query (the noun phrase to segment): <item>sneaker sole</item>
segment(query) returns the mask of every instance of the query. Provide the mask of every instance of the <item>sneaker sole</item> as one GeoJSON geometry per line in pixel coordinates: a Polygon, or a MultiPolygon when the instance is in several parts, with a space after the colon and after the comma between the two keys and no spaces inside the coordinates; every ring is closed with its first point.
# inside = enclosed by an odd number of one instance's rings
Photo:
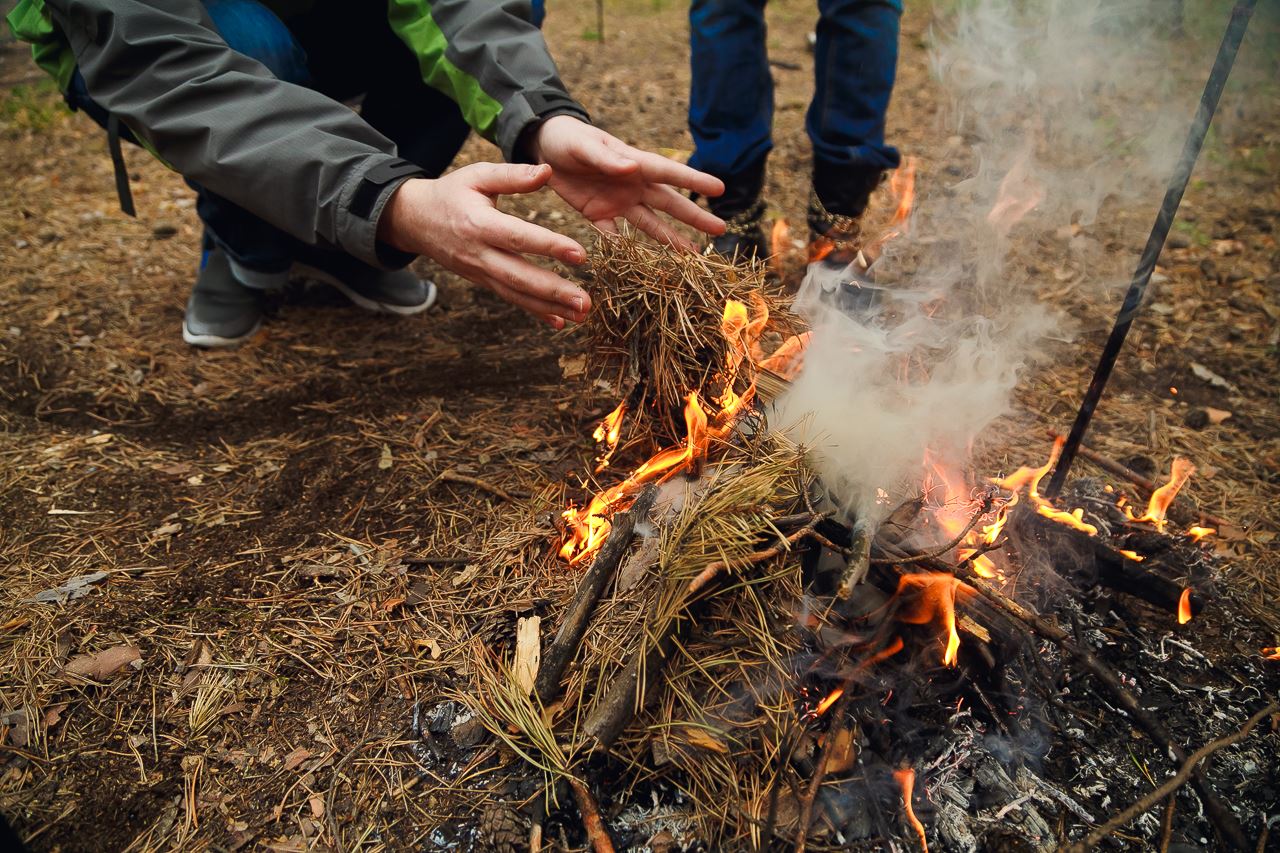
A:
{"type": "Polygon", "coordinates": [[[260,319],[249,331],[242,336],[234,338],[229,338],[210,334],[199,335],[191,332],[185,321],[182,325],[182,339],[189,345],[205,348],[223,348],[239,346],[254,336],[260,329],[262,324],[260,319]]]}
{"type": "Polygon", "coordinates": [[[434,305],[437,295],[436,285],[430,282],[427,298],[420,305],[403,306],[380,302],[369,298],[355,291],[339,278],[323,270],[304,264],[296,264],[295,269],[303,275],[329,285],[338,290],[354,304],[363,309],[375,313],[388,313],[401,316],[412,316],[427,310],[434,305]]]}

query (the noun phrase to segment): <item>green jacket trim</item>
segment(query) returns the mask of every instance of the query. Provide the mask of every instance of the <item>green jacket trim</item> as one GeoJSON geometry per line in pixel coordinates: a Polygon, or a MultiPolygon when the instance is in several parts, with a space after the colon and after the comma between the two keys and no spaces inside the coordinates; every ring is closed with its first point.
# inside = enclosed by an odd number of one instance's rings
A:
{"type": "Polygon", "coordinates": [[[31,43],[33,59],[39,67],[54,78],[60,90],[65,92],[69,89],[76,66],[76,60],[70,45],[54,24],[52,17],[46,8],[43,0],[21,0],[5,19],[17,39],[31,43]]]}
{"type": "Polygon", "coordinates": [[[415,53],[424,82],[452,99],[460,108],[464,118],[472,129],[492,142],[495,137],[495,124],[503,108],[498,101],[483,91],[478,80],[459,68],[445,56],[448,41],[433,17],[428,0],[388,0],[388,18],[394,32],[415,53]]]}

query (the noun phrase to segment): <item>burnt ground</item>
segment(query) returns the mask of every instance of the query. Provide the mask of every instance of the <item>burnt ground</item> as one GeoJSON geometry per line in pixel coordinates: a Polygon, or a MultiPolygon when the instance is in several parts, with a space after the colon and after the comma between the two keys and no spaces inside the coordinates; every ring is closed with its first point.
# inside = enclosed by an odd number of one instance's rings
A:
{"type": "MultiPolygon", "coordinates": [[[[253,343],[235,352],[198,353],[181,343],[178,324],[197,260],[198,225],[184,184],[138,151],[127,152],[140,219],[118,212],[103,136],[86,118],[65,113],[51,88],[14,68],[22,57],[4,46],[0,132],[0,712],[26,709],[0,729],[0,806],[35,850],[239,847],[292,850],[324,842],[335,820],[390,848],[419,842],[452,806],[416,792],[405,736],[412,699],[433,700],[464,654],[464,639],[540,602],[536,577],[509,586],[450,567],[402,561],[427,554],[471,558],[528,511],[450,475],[474,476],[546,511],[559,505],[591,459],[590,422],[614,402],[609,391],[563,375],[559,359],[581,348],[572,335],[552,335],[493,297],[426,265],[441,287],[440,308],[408,321],[364,315],[325,290],[291,290],[253,343]],[[142,658],[98,685],[69,681],[63,672],[69,658],[129,644],[142,658]],[[33,594],[91,572],[107,572],[83,597],[61,604],[30,604],[33,594]]],[[[1252,647],[1278,644],[1280,477],[1280,253],[1274,230],[1280,206],[1280,114],[1274,74],[1263,69],[1228,89],[1223,122],[1202,159],[1151,300],[1090,437],[1100,451],[1159,476],[1176,453],[1200,464],[1188,496],[1235,524],[1214,541],[1235,612],[1253,611],[1252,647]],[[1205,406],[1232,414],[1206,426],[1205,406]]],[[[602,46],[589,9],[553,5],[547,33],[569,84],[607,130],[647,147],[687,151],[685,28],[679,3],[610,3],[602,46]]],[[[1117,303],[1072,288],[1069,239],[1039,241],[1047,299],[1074,318],[1080,332],[1019,385],[1016,407],[980,450],[980,471],[1008,470],[1046,455],[1048,430],[1066,430],[1117,303]]],[[[777,144],[767,191],[776,208],[798,222],[807,192],[807,146],[801,126],[811,63],[804,46],[811,3],[774,3],[770,41],[778,85],[777,144]]],[[[943,181],[964,155],[942,128],[944,107],[923,57],[932,11],[912,7],[905,18],[900,81],[890,118],[891,138],[921,161],[921,186],[943,181]]],[[[1086,235],[1122,264],[1133,264],[1156,199],[1120,208],[1086,235]]],[[[587,240],[587,229],[547,194],[504,201],[506,209],[587,240]]],[[[1188,81],[1197,90],[1220,24],[1188,35],[1188,81]]],[[[463,159],[487,159],[492,149],[473,140],[463,159]]]]}

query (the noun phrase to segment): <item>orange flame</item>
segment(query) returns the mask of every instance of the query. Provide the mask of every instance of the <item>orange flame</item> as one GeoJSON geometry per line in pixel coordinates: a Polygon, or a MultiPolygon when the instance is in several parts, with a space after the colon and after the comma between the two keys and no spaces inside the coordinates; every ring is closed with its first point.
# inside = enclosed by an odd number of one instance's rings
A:
{"type": "Polygon", "coordinates": [[[1183,590],[1178,603],[1178,622],[1180,625],[1190,622],[1192,618],[1191,601],[1192,588],[1188,587],[1183,590]]]}
{"type": "Polygon", "coordinates": [[[1194,473],[1197,468],[1188,460],[1181,457],[1175,457],[1171,466],[1171,474],[1168,482],[1154,491],[1150,499],[1145,514],[1136,518],[1130,510],[1125,510],[1131,521],[1153,524],[1162,533],[1167,525],[1166,515],[1168,508],[1180,490],[1194,473]]]}
{"type": "MultiPolygon", "coordinates": [[[[743,362],[754,365],[764,358],[758,342],[769,319],[768,306],[762,296],[752,293],[754,317],[743,302],[728,299],[722,318],[721,331],[729,345],[724,368],[718,376],[723,388],[716,402],[720,409],[710,414],[703,407],[695,390],[689,393],[685,407],[686,437],[682,446],[662,450],[639,467],[623,481],[596,494],[584,510],[571,506],[561,514],[569,533],[559,551],[559,556],[574,565],[596,552],[603,543],[611,527],[607,517],[629,500],[647,483],[664,481],[680,472],[694,470],[707,455],[711,440],[721,440],[729,435],[739,414],[755,398],[754,382],[739,395],[735,388],[743,362]]],[[[620,406],[595,431],[596,438],[616,442],[625,409],[620,406]]],[[[800,343],[794,344],[790,356],[794,357],[797,349],[803,354],[800,343]]]]}
{"type": "Polygon", "coordinates": [[[609,414],[602,420],[593,433],[594,440],[599,444],[605,445],[604,451],[598,459],[598,464],[595,470],[597,474],[607,468],[619,440],[621,429],[626,409],[626,404],[624,400],[609,414]]]}
{"type": "Polygon", "coordinates": [[[1057,508],[1039,494],[1039,485],[1044,476],[1052,470],[1058,459],[1065,440],[1062,436],[1055,440],[1049,459],[1046,464],[1039,468],[1022,467],[1009,476],[1002,478],[993,478],[991,482],[1003,489],[1017,494],[1025,485],[1030,500],[1035,504],[1037,513],[1052,520],[1066,525],[1092,536],[1097,534],[1096,526],[1083,521],[1083,509],[1078,508],[1068,512],[1057,508]]]}
{"type": "Polygon", "coordinates": [[[972,595],[973,589],[953,576],[945,573],[918,573],[900,576],[896,595],[901,597],[910,589],[917,593],[909,605],[898,612],[897,618],[907,624],[926,624],[940,621],[947,637],[943,658],[944,666],[956,666],[960,641],[956,627],[955,606],[957,591],[972,595]]]}
{"type": "Polygon", "coordinates": [[[1131,560],[1138,562],[1144,561],[1145,557],[1131,550],[1118,549],[1118,553],[1131,560]]]}
{"type": "Polygon", "coordinates": [[[890,188],[894,196],[899,201],[891,222],[891,226],[902,226],[901,233],[907,233],[907,223],[914,204],[915,194],[916,158],[908,156],[900,168],[892,172],[889,180],[890,188]]]}
{"type": "Polygon", "coordinates": [[[1215,534],[1217,530],[1213,528],[1194,525],[1188,528],[1187,533],[1193,540],[1198,542],[1208,536],[1215,534]]]}
{"type": "Polygon", "coordinates": [[[894,777],[898,782],[902,793],[905,815],[919,837],[923,850],[928,853],[928,847],[925,829],[915,814],[912,804],[912,800],[915,778],[915,771],[909,767],[894,771],[894,777]]]}
{"type": "MultiPolygon", "coordinates": [[[[950,538],[955,538],[968,526],[974,507],[974,501],[962,475],[959,471],[942,463],[931,463],[926,452],[926,463],[936,474],[943,484],[945,493],[943,503],[934,511],[934,516],[945,534],[950,538]]],[[[1006,521],[1006,507],[1001,507],[997,518],[990,524],[983,527],[981,535],[972,529],[964,536],[963,545],[995,545],[1006,521]]],[[[959,549],[957,558],[962,561],[971,560],[975,574],[985,578],[996,578],[1000,574],[994,562],[975,547],[959,549]]]]}
{"type": "Polygon", "coordinates": [[[770,261],[775,272],[781,275],[783,268],[785,255],[790,233],[789,226],[785,219],[780,217],[775,221],[771,230],[770,241],[771,254],[770,261]]]}
{"type": "Polygon", "coordinates": [[[826,697],[819,703],[815,710],[815,716],[821,716],[842,696],[844,692],[842,688],[837,687],[826,697]]]}
{"type": "Polygon", "coordinates": [[[1280,661],[1280,647],[1263,647],[1261,652],[1267,660],[1280,661]]]}
{"type": "Polygon", "coordinates": [[[758,365],[760,369],[769,371],[787,380],[794,378],[803,368],[805,355],[812,336],[812,332],[805,332],[799,335],[791,336],[778,347],[773,354],[761,360],[758,365]]]}

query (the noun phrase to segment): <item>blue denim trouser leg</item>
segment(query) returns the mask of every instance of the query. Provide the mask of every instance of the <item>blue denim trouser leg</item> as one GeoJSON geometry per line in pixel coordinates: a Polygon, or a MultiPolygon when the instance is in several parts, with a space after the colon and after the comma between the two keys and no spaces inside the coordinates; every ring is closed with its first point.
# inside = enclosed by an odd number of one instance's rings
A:
{"type": "MultiPolygon", "coordinates": [[[[818,0],[820,14],[815,51],[815,94],[806,118],[806,127],[814,148],[815,162],[827,166],[826,174],[875,173],[898,166],[898,152],[884,143],[885,118],[896,70],[900,0],[818,0]]],[[[739,174],[764,157],[772,147],[773,87],[766,50],[765,0],[693,0],[690,11],[692,80],[689,121],[696,148],[690,164],[723,178],[739,174]]]]}
{"type": "Polygon", "coordinates": [[[764,12],[765,0],[693,0],[690,7],[691,51],[691,81],[689,124],[696,148],[689,165],[725,179],[742,173],[764,158],[772,147],[771,133],[774,105],[773,81],[768,64],[764,12]]]}
{"type": "Polygon", "coordinates": [[[899,152],[884,143],[885,121],[896,73],[901,0],[819,0],[820,17],[815,48],[815,93],[806,117],[806,129],[812,142],[815,160],[839,167],[857,167],[881,171],[899,166],[899,152]]]}

